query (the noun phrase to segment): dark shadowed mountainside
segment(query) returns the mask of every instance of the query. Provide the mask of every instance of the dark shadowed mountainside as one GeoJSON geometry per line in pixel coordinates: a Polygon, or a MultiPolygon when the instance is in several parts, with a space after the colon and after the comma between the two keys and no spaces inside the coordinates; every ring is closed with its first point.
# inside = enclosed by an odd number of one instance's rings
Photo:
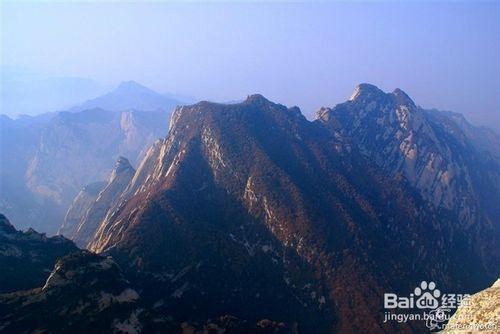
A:
{"type": "Polygon", "coordinates": [[[74,243],[67,239],[61,236],[57,236],[49,238],[33,230],[29,230],[25,232],[17,231],[10,223],[4,215],[0,214],[0,266],[1,270],[0,279],[0,293],[3,293],[34,288],[41,286],[44,283],[58,258],[78,250],[74,243]]]}

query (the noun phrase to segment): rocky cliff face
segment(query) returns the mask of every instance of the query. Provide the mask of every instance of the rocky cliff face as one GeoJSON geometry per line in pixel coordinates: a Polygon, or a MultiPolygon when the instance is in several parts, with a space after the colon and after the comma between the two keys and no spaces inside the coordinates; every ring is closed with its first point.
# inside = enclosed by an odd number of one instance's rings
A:
{"type": "Polygon", "coordinates": [[[10,223],[4,215],[0,214],[0,266],[1,270],[0,281],[0,293],[9,292],[33,288],[41,286],[48,276],[57,259],[78,249],[72,242],[60,236],[53,237],[49,238],[31,229],[25,232],[17,231],[10,223]]]}
{"type": "MultiPolygon", "coordinates": [[[[119,198],[122,193],[128,185],[135,173],[134,169],[126,158],[119,157],[109,177],[108,181],[101,191],[96,195],[94,200],[89,205],[78,221],[72,222],[68,221],[68,228],[75,230],[68,236],[80,247],[85,248],[93,236],[100,223],[104,218],[109,209],[116,205],[119,198]]],[[[74,204],[68,211],[67,217],[73,215],[73,213],[81,212],[79,207],[84,206],[88,203],[83,203],[85,199],[78,200],[77,197],[74,204]]]]}
{"type": "MultiPolygon", "coordinates": [[[[412,331],[403,325],[397,329],[381,322],[383,291],[408,291],[418,280],[433,279],[450,288],[468,291],[481,287],[491,278],[480,262],[481,255],[473,241],[462,229],[453,229],[454,219],[437,207],[455,204],[456,195],[445,194],[446,187],[438,185],[427,193],[413,191],[412,187],[432,177],[445,180],[447,171],[422,171],[421,162],[408,165],[403,179],[388,173],[381,158],[369,156],[367,148],[357,144],[353,136],[338,129],[342,121],[332,117],[331,110],[322,110],[321,121],[308,122],[297,108],[288,108],[271,102],[259,95],[253,95],[241,104],[226,105],[203,102],[178,109],[173,113],[168,137],[153,148],[128,187],[130,191],[105,217],[90,244],[92,250],[113,255],[149,279],[145,292],[153,287],[154,292],[177,299],[179,317],[209,317],[223,309],[235,310],[235,316],[256,320],[264,314],[289,323],[297,323],[302,330],[333,331],[412,331]],[[317,329],[318,321],[325,326],[317,329]]],[[[398,91],[391,95],[382,94],[372,86],[368,93],[361,88],[353,96],[352,101],[363,101],[374,108],[380,103],[389,106],[404,104],[402,108],[387,119],[430,131],[420,114],[405,113],[415,105],[404,93],[398,91]]],[[[366,129],[365,137],[378,131],[390,141],[396,136],[389,124],[379,128],[375,120],[375,128],[366,129]]],[[[397,152],[384,152],[402,167],[412,155],[411,145],[401,154],[397,152]]],[[[433,147],[451,154],[448,147],[431,134],[433,147]]],[[[435,161],[437,153],[423,152],[423,156],[435,161]]]]}
{"type": "Polygon", "coordinates": [[[64,221],[58,232],[59,235],[65,236],[69,238],[75,233],[77,228],[80,223],[84,218],[87,211],[94,203],[102,189],[106,186],[106,182],[95,182],[84,187],[78,194],[73,201],[65,216],[64,221]]]}

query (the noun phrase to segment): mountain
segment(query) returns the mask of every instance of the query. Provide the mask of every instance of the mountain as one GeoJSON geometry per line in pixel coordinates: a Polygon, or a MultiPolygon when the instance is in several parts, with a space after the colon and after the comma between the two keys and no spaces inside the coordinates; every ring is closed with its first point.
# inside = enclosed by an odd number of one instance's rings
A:
{"type": "Polygon", "coordinates": [[[361,153],[374,162],[391,177],[401,177],[419,192],[421,196],[443,214],[450,215],[455,222],[453,228],[458,228],[478,239],[474,243],[478,247],[486,266],[495,265],[500,259],[500,254],[496,237],[500,234],[498,222],[500,215],[500,209],[496,203],[500,203],[500,162],[498,152],[498,137],[492,136],[491,140],[483,128],[474,128],[461,117],[456,114],[422,110],[400,88],[387,94],[373,85],[362,84],[357,87],[350,100],[331,109],[323,108],[318,114],[318,119],[341,136],[348,139],[361,153]]]}
{"type": "MultiPolygon", "coordinates": [[[[107,183],[97,195],[94,201],[89,205],[87,210],[83,214],[80,220],[74,225],[69,221],[65,221],[65,225],[74,231],[71,235],[67,235],[80,247],[85,247],[93,236],[101,221],[104,219],[107,212],[114,204],[131,180],[134,175],[135,171],[126,158],[119,157],[109,178],[107,183]]],[[[72,215],[72,212],[78,211],[80,206],[85,206],[85,203],[80,202],[87,200],[81,197],[80,199],[75,199],[74,205],[71,206],[67,215],[72,215]]]]}
{"type": "MultiPolygon", "coordinates": [[[[251,322],[227,314],[197,322],[176,322],[169,313],[157,312],[158,304],[153,305],[138,292],[115,261],[110,257],[106,257],[80,250],[70,241],[60,236],[49,238],[32,230],[25,232],[16,231],[6,218],[0,214],[0,264],[3,272],[0,278],[0,333],[41,332],[69,333],[94,331],[106,333],[191,333],[204,331],[230,333],[280,333],[285,334],[293,332],[285,324],[267,319],[251,322]]],[[[170,310],[176,308],[175,302],[165,307],[170,310]]]]}
{"type": "MultiPolygon", "coordinates": [[[[247,319],[258,319],[265,315],[292,324],[306,332],[314,328],[318,332],[338,331],[409,332],[422,325],[381,323],[383,291],[409,293],[417,281],[433,279],[451,290],[474,291],[487,285],[499,270],[494,261],[485,264],[484,249],[493,250],[497,238],[483,221],[457,222],[451,212],[465,204],[461,201],[436,200],[415,185],[422,174],[419,168],[410,169],[406,176],[384,167],[384,161],[367,153],[371,147],[364,148],[358,141],[374,134],[373,141],[388,132],[387,141],[395,140],[390,123],[380,127],[373,119],[352,121],[356,127],[368,124],[363,133],[347,132],[349,122],[333,117],[332,109],[322,109],[318,121],[308,122],[297,107],[289,108],[271,102],[259,95],[251,95],[242,103],[228,105],[205,102],[177,108],[172,117],[168,136],[152,148],[116,205],[109,210],[89,245],[92,251],[112,255],[144,285],[141,289],[146,296],[172,296],[177,299],[177,318],[186,319],[212,317],[229,308],[235,316],[247,319]],[[476,235],[466,229],[467,224],[473,224],[476,235]],[[445,212],[440,206],[451,204],[445,212]]],[[[414,105],[405,94],[398,92],[392,97],[370,86],[359,88],[347,105],[352,105],[352,113],[337,113],[342,116],[366,115],[383,103],[390,114],[389,106],[414,105]]],[[[432,147],[455,160],[463,153],[447,150],[455,142],[445,133],[430,133],[440,138],[432,147]]],[[[458,182],[453,199],[465,196],[469,185],[458,182]]],[[[419,110],[417,116],[409,112],[403,119],[422,122],[419,110]]],[[[398,166],[399,156],[393,158],[390,151],[382,151],[398,166]]],[[[396,113],[387,119],[397,119],[396,113]]]]}
{"type": "Polygon", "coordinates": [[[181,102],[172,97],[160,94],[134,81],[127,81],[121,83],[116,89],[106,94],[84,102],[70,109],[70,111],[81,111],[91,109],[99,108],[112,111],[121,111],[133,109],[133,110],[152,111],[161,110],[169,112],[178,105],[182,104],[181,102]]]}
{"type": "MultiPolygon", "coordinates": [[[[71,305],[84,305],[93,322],[103,294],[114,302],[126,288],[137,292],[137,298],[117,309],[114,323],[114,313],[106,313],[98,329],[125,322],[138,332],[156,332],[146,326],[155,325],[158,332],[193,331],[201,327],[206,331],[233,328],[235,332],[290,331],[297,333],[426,333],[425,322],[384,322],[384,294],[390,292],[405,297],[415,292],[415,286],[422,281],[436,282],[441,290],[471,293],[483,289],[498,277],[498,223],[500,215],[494,204],[499,195],[497,185],[498,163],[491,146],[482,147],[481,140],[490,140],[487,135],[477,142],[452,116],[419,108],[401,89],[388,94],[371,85],[358,86],[350,100],[333,108],[322,108],[314,122],[308,121],[297,107],[288,108],[256,94],[237,104],[218,104],[205,101],[176,108],[171,118],[167,137],[150,145],[134,173],[127,165],[127,178],[105,196],[95,218],[79,225],[93,232],[87,247],[100,255],[81,255],[83,260],[69,261],[71,275],[53,275],[62,287],[44,296],[45,289],[0,296],[0,319],[17,331],[46,328],[35,320],[24,321],[15,315],[23,314],[29,320],[45,310],[57,315],[57,322],[65,326],[72,317],[78,324],[82,316],[71,305]],[[120,275],[101,275],[101,270],[114,266],[97,264],[110,256],[120,269],[120,275]],[[59,300],[70,300],[67,317],[63,316],[59,300]],[[110,291],[116,277],[129,282],[110,291]],[[131,316],[139,308],[145,312],[131,316]],[[77,278],[75,289],[71,277],[77,278]],[[80,280],[80,274],[91,273],[80,280]]],[[[89,195],[80,205],[86,207],[93,195],[89,195]]],[[[103,194],[102,189],[86,214],[103,194]]],[[[64,265],[63,259],[55,270],[64,265]]]]}
{"type": "Polygon", "coordinates": [[[446,111],[442,111],[434,109],[424,111],[429,117],[434,118],[434,122],[443,124],[448,128],[459,127],[459,132],[463,132],[464,136],[474,145],[475,149],[482,152],[486,152],[493,155],[496,159],[500,159],[500,135],[493,130],[483,126],[475,126],[468,122],[462,114],[446,111]]]}
{"type": "MultiPolygon", "coordinates": [[[[93,109],[80,112],[62,112],[56,115],[41,133],[37,147],[30,160],[24,176],[25,183],[30,191],[43,199],[52,201],[54,206],[66,211],[75,196],[84,185],[105,179],[111,167],[119,156],[129,156],[133,164],[139,162],[146,150],[156,139],[162,137],[165,132],[169,116],[166,111],[129,111],[117,112],[100,109],[93,109]]],[[[55,226],[44,226],[46,231],[55,232],[63,217],[54,221],[55,226]]],[[[20,221],[21,226],[25,226],[26,222],[20,221]]]]}
{"type": "Polygon", "coordinates": [[[0,214],[0,266],[2,270],[0,277],[0,293],[9,292],[34,288],[42,285],[48,277],[51,270],[58,258],[78,250],[78,248],[70,241],[61,236],[57,236],[49,238],[31,229],[25,232],[18,231],[14,228],[3,214],[0,214]]]}

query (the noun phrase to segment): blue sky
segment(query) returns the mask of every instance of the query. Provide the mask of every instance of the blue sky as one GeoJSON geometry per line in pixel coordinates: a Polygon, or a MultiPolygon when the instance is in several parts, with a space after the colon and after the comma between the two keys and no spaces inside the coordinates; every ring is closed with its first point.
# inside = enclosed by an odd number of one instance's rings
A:
{"type": "Polygon", "coordinates": [[[275,101],[290,105],[297,105],[310,114],[323,105],[332,106],[347,99],[356,84],[369,81],[387,91],[402,87],[420,105],[461,112],[477,123],[500,127],[500,3],[453,2],[441,3],[317,3],[144,3],[56,3],[2,2],[1,65],[17,66],[61,76],[73,76],[91,78],[107,84],[133,79],[161,92],[169,92],[204,99],[223,101],[239,99],[256,91],[275,101]]]}

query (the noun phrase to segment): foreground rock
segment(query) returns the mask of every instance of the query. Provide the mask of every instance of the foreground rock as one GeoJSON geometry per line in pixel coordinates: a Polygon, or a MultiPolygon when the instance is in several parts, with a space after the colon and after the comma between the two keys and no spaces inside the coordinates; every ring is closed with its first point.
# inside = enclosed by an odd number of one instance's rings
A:
{"type": "Polygon", "coordinates": [[[137,308],[138,293],[129,287],[128,282],[123,276],[119,268],[112,259],[103,257],[87,252],[79,252],[65,257],[59,260],[43,287],[27,291],[0,295],[0,331],[5,333],[38,332],[66,333],[75,332],[117,332],[121,331],[131,333],[137,332],[140,326],[138,320],[141,310],[137,308]]]}
{"type": "Polygon", "coordinates": [[[498,333],[500,329],[500,279],[495,282],[493,286],[473,295],[462,305],[458,309],[454,315],[450,319],[445,330],[440,333],[444,334],[485,333],[498,333]]]}
{"type": "MultiPolygon", "coordinates": [[[[0,333],[23,333],[27,332],[58,333],[182,333],[188,334],[201,333],[293,333],[285,324],[266,319],[253,323],[228,315],[199,322],[176,321],[168,314],[154,310],[158,306],[147,304],[147,300],[141,300],[139,293],[133,288],[119,267],[112,258],[100,256],[86,251],[81,251],[64,257],[58,261],[43,287],[35,289],[0,295],[0,333]]],[[[167,307],[173,309],[177,306],[173,304],[167,307]]]]}

